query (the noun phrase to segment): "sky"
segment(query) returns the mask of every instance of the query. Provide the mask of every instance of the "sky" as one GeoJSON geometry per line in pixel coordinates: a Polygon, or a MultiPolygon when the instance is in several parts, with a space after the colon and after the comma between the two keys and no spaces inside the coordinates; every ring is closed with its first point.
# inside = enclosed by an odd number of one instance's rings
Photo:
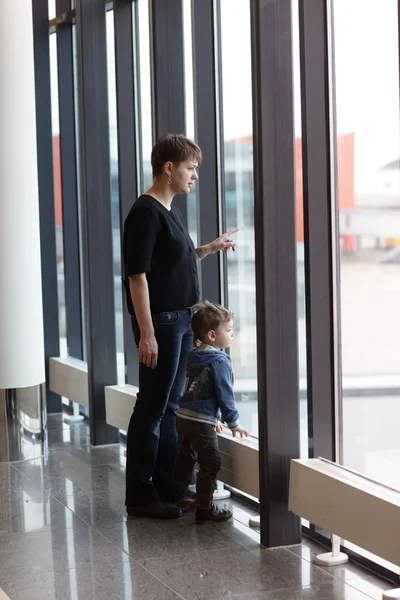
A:
{"type": "MultiPolygon", "coordinates": [[[[381,0],[377,11],[376,0],[334,0],[336,105],[338,133],[355,132],[356,146],[356,184],[358,188],[368,188],[370,179],[380,167],[400,156],[400,124],[397,22],[397,0],[381,0]]],[[[222,32],[223,123],[225,140],[250,135],[252,130],[250,18],[249,0],[221,0],[222,32]]],[[[143,149],[144,156],[149,156],[152,144],[150,100],[150,64],[148,0],[138,0],[139,17],[140,67],[141,72],[143,149]]],[[[190,0],[183,0],[184,12],[186,99],[186,110],[188,117],[188,134],[194,136],[194,116],[190,0]]],[[[113,14],[107,13],[107,30],[109,109],[111,133],[111,154],[116,159],[116,107],[114,57],[113,14]]],[[[300,69],[299,61],[297,0],[293,0],[294,111],[296,136],[301,137],[300,69]]],[[[58,112],[56,46],[56,35],[51,35],[51,58],[53,133],[59,133],[58,112]]],[[[50,18],[55,15],[54,0],[49,0],[50,18]]]]}

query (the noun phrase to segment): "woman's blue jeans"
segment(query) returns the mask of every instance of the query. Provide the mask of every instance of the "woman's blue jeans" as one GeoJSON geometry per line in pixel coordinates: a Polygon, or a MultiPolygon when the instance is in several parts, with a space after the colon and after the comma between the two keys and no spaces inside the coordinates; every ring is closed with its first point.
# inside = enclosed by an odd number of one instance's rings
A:
{"type": "MultiPolygon", "coordinates": [[[[126,465],[126,506],[136,506],[149,504],[160,500],[166,502],[174,501],[172,478],[172,472],[178,447],[176,427],[176,414],[179,399],[184,391],[188,355],[193,345],[190,310],[162,312],[153,316],[155,334],[158,345],[158,360],[156,368],[152,370],[141,363],[139,369],[139,391],[128,429],[126,465]]],[[[140,333],[136,320],[132,317],[132,326],[137,346],[140,339],[140,333]]]]}

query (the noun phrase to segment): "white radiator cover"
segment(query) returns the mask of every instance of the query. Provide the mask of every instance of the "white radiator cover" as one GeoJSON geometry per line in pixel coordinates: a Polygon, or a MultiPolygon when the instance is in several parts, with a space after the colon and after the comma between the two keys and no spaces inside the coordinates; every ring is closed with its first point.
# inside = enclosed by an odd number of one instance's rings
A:
{"type": "Polygon", "coordinates": [[[396,565],[400,565],[400,492],[389,489],[382,484],[371,482],[360,475],[349,472],[339,466],[316,459],[291,460],[289,510],[332,533],[396,565]]]}

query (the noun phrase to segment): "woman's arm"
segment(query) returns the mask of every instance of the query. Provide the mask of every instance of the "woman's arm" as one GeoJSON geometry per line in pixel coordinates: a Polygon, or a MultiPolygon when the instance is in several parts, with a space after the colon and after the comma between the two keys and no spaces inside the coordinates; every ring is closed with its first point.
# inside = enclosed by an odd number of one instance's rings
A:
{"type": "Polygon", "coordinates": [[[209,254],[213,252],[209,249],[209,244],[202,246],[196,248],[196,261],[199,262],[209,254]]]}
{"type": "Polygon", "coordinates": [[[230,236],[240,230],[239,228],[235,228],[223,234],[216,239],[212,242],[203,246],[196,248],[196,261],[198,262],[208,255],[213,254],[222,250],[227,253],[230,248],[235,252],[236,247],[236,243],[232,240],[230,236]]]}
{"type": "Polygon", "coordinates": [[[158,346],[156,341],[150,307],[149,291],[147,279],[145,273],[129,276],[129,282],[131,297],[140,331],[139,352],[139,361],[148,367],[155,368],[157,364],[158,352],[158,346]]]}

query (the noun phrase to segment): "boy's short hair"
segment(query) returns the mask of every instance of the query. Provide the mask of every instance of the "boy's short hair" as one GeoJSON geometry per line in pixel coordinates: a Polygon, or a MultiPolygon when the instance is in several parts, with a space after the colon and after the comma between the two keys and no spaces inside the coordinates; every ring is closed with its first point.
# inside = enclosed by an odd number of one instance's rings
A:
{"type": "Polygon", "coordinates": [[[226,323],[233,319],[234,313],[230,311],[221,305],[212,303],[206,300],[195,305],[192,310],[194,314],[192,321],[192,327],[194,334],[195,341],[203,342],[205,339],[209,331],[217,329],[221,324],[226,323]]]}
{"type": "Polygon", "coordinates": [[[161,174],[164,166],[167,162],[178,163],[193,158],[200,165],[202,158],[202,154],[201,150],[197,144],[182,134],[166,134],[157,141],[152,150],[151,158],[151,162],[153,173],[153,178],[161,174]]]}

